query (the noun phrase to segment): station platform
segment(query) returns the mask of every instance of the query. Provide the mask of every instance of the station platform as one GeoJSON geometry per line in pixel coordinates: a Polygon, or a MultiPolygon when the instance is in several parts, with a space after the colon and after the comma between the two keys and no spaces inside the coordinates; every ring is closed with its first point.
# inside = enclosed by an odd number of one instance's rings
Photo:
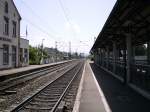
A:
{"type": "Polygon", "coordinates": [[[130,86],[125,85],[108,73],[104,71],[99,67],[95,65],[95,64],[91,62],[87,62],[84,71],[83,76],[81,80],[80,85],[75,103],[74,109],[73,112],[149,112],[150,110],[150,100],[147,99],[139,94],[129,87],[130,86]]]}
{"type": "Polygon", "coordinates": [[[105,98],[97,82],[90,66],[89,62],[88,61],[85,65],[82,78],[80,84],[74,107],[73,112],[109,112],[107,111],[105,110],[109,110],[109,108],[105,100],[105,98]]]}
{"type": "Polygon", "coordinates": [[[0,70],[0,77],[5,76],[6,76],[17,73],[25,71],[27,71],[40,68],[49,66],[62,63],[66,62],[68,61],[62,61],[53,63],[48,64],[38,65],[30,65],[25,67],[15,68],[4,70],[0,70]]]}

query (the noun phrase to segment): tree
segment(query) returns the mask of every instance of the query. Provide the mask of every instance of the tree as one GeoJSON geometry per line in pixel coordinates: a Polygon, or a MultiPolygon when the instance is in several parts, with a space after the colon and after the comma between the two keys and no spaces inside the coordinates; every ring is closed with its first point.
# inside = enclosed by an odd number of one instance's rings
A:
{"type": "Polygon", "coordinates": [[[38,49],[35,47],[29,46],[29,63],[32,64],[39,64],[39,61],[40,59],[38,55],[38,49]]]}
{"type": "Polygon", "coordinates": [[[36,47],[29,46],[29,63],[33,65],[38,64],[40,64],[42,59],[47,59],[49,57],[47,52],[40,46],[36,47]]]}

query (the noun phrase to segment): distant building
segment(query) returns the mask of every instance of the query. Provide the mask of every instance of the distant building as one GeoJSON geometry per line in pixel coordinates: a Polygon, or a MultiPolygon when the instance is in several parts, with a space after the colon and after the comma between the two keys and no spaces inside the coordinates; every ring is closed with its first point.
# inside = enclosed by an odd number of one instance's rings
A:
{"type": "Polygon", "coordinates": [[[1,0],[0,5],[0,69],[5,69],[9,68],[18,67],[21,65],[20,62],[20,57],[19,59],[20,54],[19,49],[20,51],[20,45],[23,43],[20,43],[20,25],[21,17],[13,1],[14,0],[1,0]]]}
{"type": "Polygon", "coordinates": [[[29,64],[29,40],[25,40],[27,39],[20,38],[20,57],[19,55],[20,59],[20,66],[28,66],[29,64]]]}
{"type": "Polygon", "coordinates": [[[80,53],[80,58],[85,58],[85,54],[84,53],[80,53]]]}
{"type": "Polygon", "coordinates": [[[63,52],[63,60],[69,60],[69,57],[67,52],[63,52]]]}
{"type": "Polygon", "coordinates": [[[54,62],[58,61],[56,62],[64,60],[64,53],[59,51],[59,50],[54,49],[56,48],[51,48],[45,47],[44,49],[48,54],[48,59],[46,59],[46,63],[50,63],[54,62]]]}
{"type": "Polygon", "coordinates": [[[49,58],[48,56],[48,59],[46,59],[46,63],[50,63],[55,62],[56,58],[56,49],[52,48],[45,47],[44,49],[48,54],[49,58]]]}

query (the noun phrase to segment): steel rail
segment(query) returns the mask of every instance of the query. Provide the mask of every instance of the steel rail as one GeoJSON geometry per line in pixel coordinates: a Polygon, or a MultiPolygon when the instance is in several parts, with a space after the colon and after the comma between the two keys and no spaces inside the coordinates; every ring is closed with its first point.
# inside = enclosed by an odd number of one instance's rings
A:
{"type": "Polygon", "coordinates": [[[36,71],[26,74],[22,75],[24,76],[15,77],[17,78],[12,78],[0,83],[1,88],[0,86],[0,92],[5,94],[5,91],[20,84],[34,79],[39,77],[43,75],[45,75],[49,73],[51,73],[60,69],[61,67],[68,64],[69,63],[64,63],[64,65],[62,63],[57,65],[56,65],[49,68],[41,69],[43,70],[36,71]],[[17,80],[20,81],[18,80],[23,80],[24,77],[24,80],[24,81],[17,82],[17,80]],[[11,84],[11,85],[9,84],[14,82],[15,80],[15,84],[11,84]],[[25,81],[25,78],[29,78],[30,79],[26,79],[25,81]],[[7,85],[8,84],[10,85],[7,85]]]}
{"type": "Polygon", "coordinates": [[[64,91],[59,99],[55,105],[52,109],[51,112],[55,112],[58,106],[63,98],[67,92],[69,88],[73,81],[80,71],[82,67],[83,64],[81,64],[81,67],[79,67],[78,71],[77,71],[69,83],[64,91]]]}
{"type": "MultiPolygon", "coordinates": [[[[59,77],[56,79],[52,81],[47,85],[40,90],[29,98],[13,109],[12,108],[11,112],[17,112],[21,110],[25,104],[29,103],[33,98],[34,100],[34,97],[41,93],[41,92],[47,88],[55,82],[61,79],[64,75],[73,70],[77,67],[78,64],[74,65],[71,69],[69,69],[59,77]]],[[[60,98],[58,103],[57,101],[57,106],[56,104],[54,109],[55,111],[55,109],[58,105],[60,101],[60,98]]],[[[61,95],[61,97],[64,96],[64,95],[61,95]]],[[[62,93],[64,94],[64,92],[62,93]]],[[[76,74],[77,74],[77,73],[76,72],[76,74]]],[[[70,84],[70,83],[69,82],[69,84],[70,84]]],[[[68,87],[68,86],[67,85],[67,87],[68,87]]],[[[65,88],[65,90],[66,90],[66,89],[65,88]]],[[[63,98],[61,98],[61,99],[62,99],[63,98]]]]}

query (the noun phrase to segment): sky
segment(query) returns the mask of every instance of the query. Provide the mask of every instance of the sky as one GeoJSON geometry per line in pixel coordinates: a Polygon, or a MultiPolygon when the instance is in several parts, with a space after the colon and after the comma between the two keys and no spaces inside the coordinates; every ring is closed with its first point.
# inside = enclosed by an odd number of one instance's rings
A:
{"type": "Polygon", "coordinates": [[[97,37],[100,32],[102,29],[113,7],[116,2],[116,0],[14,0],[14,1],[19,12],[22,18],[21,23],[21,37],[29,40],[29,44],[33,46],[37,46],[42,44],[42,42],[45,47],[51,47],[55,48],[56,43],[57,41],[57,46],[58,50],[68,52],[69,50],[69,41],[71,44],[71,52],[75,52],[88,54],[90,50],[94,43],[94,37],[97,37]],[[27,28],[27,33],[28,35],[26,37],[26,30],[27,28]]]}

